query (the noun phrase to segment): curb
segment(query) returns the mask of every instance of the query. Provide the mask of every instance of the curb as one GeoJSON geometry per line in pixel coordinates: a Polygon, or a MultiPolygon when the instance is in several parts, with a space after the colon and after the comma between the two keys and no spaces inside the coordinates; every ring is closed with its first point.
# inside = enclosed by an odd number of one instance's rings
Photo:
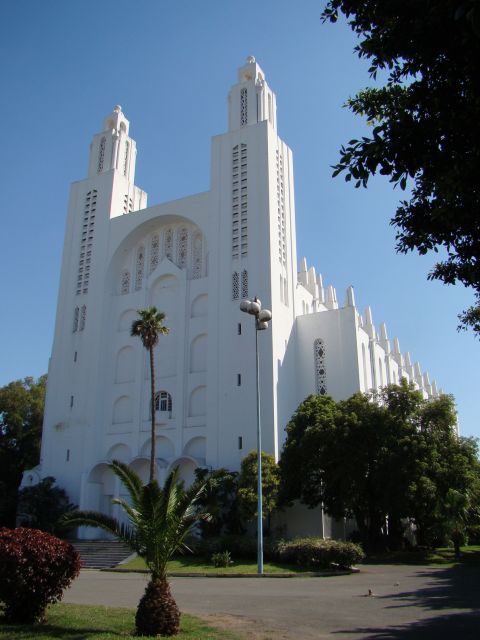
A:
{"type": "MultiPolygon", "coordinates": [[[[168,572],[168,577],[210,578],[276,578],[331,577],[349,575],[359,573],[360,569],[353,567],[349,570],[339,571],[309,572],[304,572],[294,573],[290,572],[280,573],[266,573],[262,574],[254,573],[229,573],[195,572],[168,572]]],[[[101,568],[99,571],[117,573],[127,573],[148,574],[148,570],[140,570],[116,568],[101,568]]]]}

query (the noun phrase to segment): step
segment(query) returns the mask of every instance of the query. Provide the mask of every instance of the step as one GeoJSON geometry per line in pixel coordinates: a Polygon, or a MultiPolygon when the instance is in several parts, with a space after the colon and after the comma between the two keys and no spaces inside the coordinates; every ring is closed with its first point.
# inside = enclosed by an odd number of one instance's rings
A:
{"type": "Polygon", "coordinates": [[[114,541],[105,541],[93,540],[89,541],[81,540],[72,540],[71,543],[76,549],[80,556],[83,568],[109,568],[114,567],[125,560],[132,555],[132,550],[126,545],[120,542],[114,541]]]}

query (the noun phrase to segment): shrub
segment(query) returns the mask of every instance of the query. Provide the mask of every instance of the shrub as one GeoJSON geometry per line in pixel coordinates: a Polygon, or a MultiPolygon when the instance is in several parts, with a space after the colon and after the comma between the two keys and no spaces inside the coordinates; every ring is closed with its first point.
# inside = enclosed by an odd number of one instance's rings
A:
{"type": "Polygon", "coordinates": [[[256,539],[245,535],[225,535],[223,536],[208,538],[201,540],[195,545],[194,552],[207,558],[211,558],[213,554],[220,553],[227,548],[235,558],[246,559],[255,559],[257,551],[257,544],[256,539]]]}
{"type": "Polygon", "coordinates": [[[80,557],[71,545],[47,533],[34,529],[20,528],[14,529],[0,528],[0,599],[4,604],[4,619],[9,622],[32,624],[45,621],[47,605],[61,600],[63,591],[80,572],[80,557]]]}
{"type": "Polygon", "coordinates": [[[213,554],[212,557],[212,561],[215,567],[229,567],[232,563],[231,555],[229,551],[225,549],[225,551],[213,554]]]}
{"type": "Polygon", "coordinates": [[[18,522],[21,527],[25,527],[37,529],[59,536],[64,537],[69,530],[67,526],[62,524],[60,520],[64,514],[69,512],[75,509],[75,505],[71,504],[65,491],[59,487],[55,486],[55,478],[48,476],[36,485],[24,488],[19,491],[19,498],[17,514],[18,522]]]}
{"type": "Polygon", "coordinates": [[[347,569],[351,567],[355,564],[362,561],[365,555],[360,546],[354,543],[334,540],[326,540],[316,537],[310,537],[308,538],[300,538],[289,540],[278,541],[276,545],[275,554],[280,562],[296,564],[306,569],[314,570],[321,569],[347,569]]]}

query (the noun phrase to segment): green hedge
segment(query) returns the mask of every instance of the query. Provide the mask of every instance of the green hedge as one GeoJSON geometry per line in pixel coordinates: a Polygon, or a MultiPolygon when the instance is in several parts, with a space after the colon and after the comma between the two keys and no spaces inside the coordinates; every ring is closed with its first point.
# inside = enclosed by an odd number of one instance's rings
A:
{"type": "Polygon", "coordinates": [[[317,537],[309,537],[290,540],[277,541],[276,552],[277,558],[280,562],[296,564],[303,568],[312,570],[325,569],[347,569],[360,562],[364,559],[365,555],[362,549],[359,545],[354,543],[334,540],[327,540],[317,537]]]}
{"type": "MultiPolygon", "coordinates": [[[[309,537],[290,540],[273,540],[268,538],[264,538],[264,556],[265,560],[297,565],[309,570],[328,569],[343,569],[348,568],[362,561],[365,555],[361,547],[355,543],[333,540],[327,540],[317,537],[309,537]]],[[[255,560],[257,552],[257,542],[255,538],[245,535],[227,535],[219,537],[210,538],[197,542],[194,552],[209,559],[214,554],[229,551],[233,560],[255,560]]]]}

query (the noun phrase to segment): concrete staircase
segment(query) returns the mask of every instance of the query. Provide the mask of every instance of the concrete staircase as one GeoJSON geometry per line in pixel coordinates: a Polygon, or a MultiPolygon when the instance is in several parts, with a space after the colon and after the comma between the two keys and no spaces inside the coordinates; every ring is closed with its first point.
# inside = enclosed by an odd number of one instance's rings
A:
{"type": "Polygon", "coordinates": [[[98,540],[87,541],[79,540],[72,540],[71,543],[76,549],[80,555],[82,563],[82,568],[97,568],[97,569],[114,567],[132,555],[132,550],[126,545],[118,541],[98,540]]]}

